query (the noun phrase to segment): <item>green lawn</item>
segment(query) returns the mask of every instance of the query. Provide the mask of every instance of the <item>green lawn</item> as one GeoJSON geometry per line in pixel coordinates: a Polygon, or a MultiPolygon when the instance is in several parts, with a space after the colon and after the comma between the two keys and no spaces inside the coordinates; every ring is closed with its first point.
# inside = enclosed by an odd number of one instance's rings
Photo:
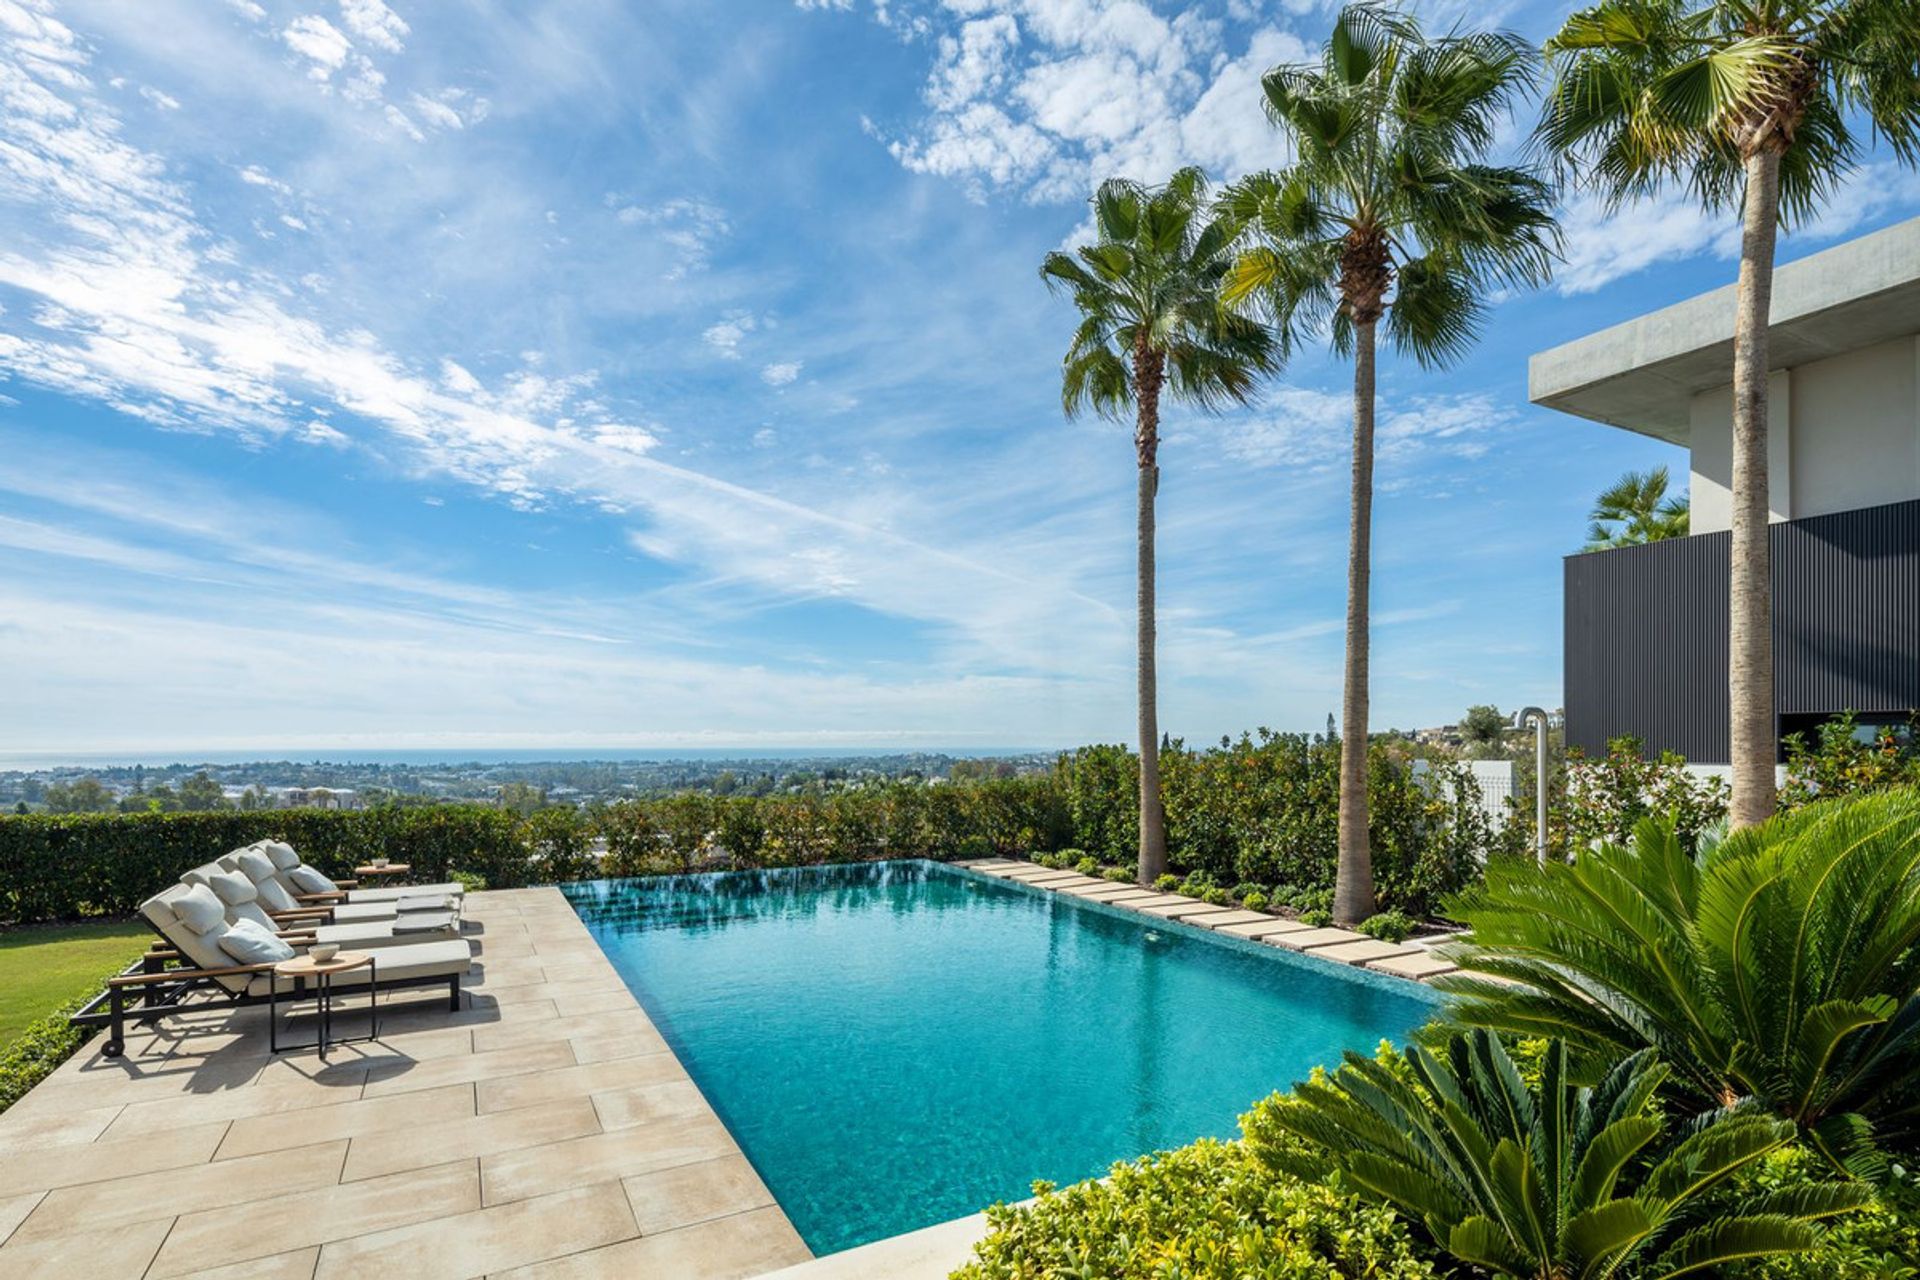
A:
{"type": "Polygon", "coordinates": [[[9,1046],[25,1026],[86,991],[113,970],[123,967],[144,950],[153,932],[140,923],[102,923],[0,930],[0,1051],[9,1046]]]}

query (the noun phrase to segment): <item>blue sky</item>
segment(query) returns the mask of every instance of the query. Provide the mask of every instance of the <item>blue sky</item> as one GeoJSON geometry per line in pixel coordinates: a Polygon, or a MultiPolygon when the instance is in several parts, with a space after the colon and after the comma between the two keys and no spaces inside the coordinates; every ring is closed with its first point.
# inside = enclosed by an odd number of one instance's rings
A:
{"type": "MultiPolygon", "coordinates": [[[[1040,257],[1076,234],[1094,181],[1199,163],[1225,178],[1286,159],[1255,96],[1262,69],[1304,55],[1331,21],[1315,0],[1146,5],[1129,0],[566,0],[483,3],[0,0],[0,751],[741,745],[1054,745],[1131,736],[1132,456],[1126,428],[1060,417],[1057,364],[1073,319],[1035,276],[1040,257]]],[[[1579,197],[1567,207],[1568,261],[1555,287],[1500,303],[1473,357],[1443,375],[1383,364],[1375,571],[1375,724],[1438,724],[1473,702],[1558,704],[1561,555],[1579,546],[1591,495],[1627,468],[1685,461],[1669,447],[1528,407],[1527,354],[1731,279],[1731,219],[1664,200],[1610,217],[1579,197]]],[[[1244,413],[1169,416],[1161,501],[1162,724],[1195,740],[1254,726],[1317,730],[1337,703],[1345,550],[1346,370],[1310,352],[1244,413]]],[[[1788,258],[1920,211],[1920,182],[1875,159],[1822,221],[1785,241],[1788,258]]],[[[1464,13],[1544,36],[1566,5],[1422,5],[1432,26],[1464,13]]]]}

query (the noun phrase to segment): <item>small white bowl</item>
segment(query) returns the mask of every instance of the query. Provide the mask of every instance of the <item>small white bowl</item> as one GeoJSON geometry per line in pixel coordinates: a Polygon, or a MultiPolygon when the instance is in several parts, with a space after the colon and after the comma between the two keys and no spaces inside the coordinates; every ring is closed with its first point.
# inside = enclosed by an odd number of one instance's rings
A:
{"type": "Polygon", "coordinates": [[[375,857],[371,859],[371,864],[375,867],[383,868],[389,865],[390,859],[386,857],[375,857]]]}
{"type": "Polygon", "coordinates": [[[339,943],[321,943],[310,946],[308,953],[311,959],[320,963],[324,963],[334,958],[340,950],[339,943]]]}

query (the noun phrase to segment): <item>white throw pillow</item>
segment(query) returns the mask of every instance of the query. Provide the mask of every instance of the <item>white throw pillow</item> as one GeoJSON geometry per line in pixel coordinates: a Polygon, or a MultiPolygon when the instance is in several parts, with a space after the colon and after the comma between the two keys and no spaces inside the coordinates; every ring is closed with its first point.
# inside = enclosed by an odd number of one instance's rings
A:
{"type": "Polygon", "coordinates": [[[270,879],[254,883],[260,904],[268,911],[275,912],[295,911],[301,905],[289,891],[277,880],[270,879]]]}
{"type": "Polygon", "coordinates": [[[293,947],[253,921],[243,919],[230,927],[219,939],[219,947],[240,964],[256,964],[275,963],[292,959],[295,954],[293,947]]]}
{"type": "Polygon", "coordinates": [[[219,871],[208,877],[207,884],[227,906],[237,906],[255,901],[258,896],[257,890],[252,880],[238,871],[219,871]]]}
{"type": "Polygon", "coordinates": [[[267,856],[277,869],[289,872],[297,866],[301,865],[299,856],[292,847],[284,842],[268,840],[259,843],[256,847],[267,856]]]}
{"type": "Polygon", "coordinates": [[[198,883],[174,901],[174,912],[186,926],[197,934],[203,934],[225,922],[226,909],[219,897],[206,885],[198,883]]]}
{"type": "Polygon", "coordinates": [[[313,868],[300,864],[287,871],[288,876],[299,889],[308,894],[322,894],[335,892],[337,887],[332,881],[313,868]]]}
{"type": "Polygon", "coordinates": [[[247,849],[234,856],[234,863],[237,869],[257,884],[272,879],[275,873],[275,868],[270,858],[259,849],[247,849]]]}

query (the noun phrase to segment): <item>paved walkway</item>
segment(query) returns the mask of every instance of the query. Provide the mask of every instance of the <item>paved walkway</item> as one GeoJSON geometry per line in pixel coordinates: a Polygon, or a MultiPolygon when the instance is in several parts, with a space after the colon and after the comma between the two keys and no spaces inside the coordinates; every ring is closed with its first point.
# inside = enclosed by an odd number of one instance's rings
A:
{"type": "Polygon", "coordinates": [[[205,1009],[131,1032],[123,1060],[101,1059],[96,1041],[0,1118],[0,1280],[214,1277],[254,1280],[619,1277],[706,1280],[755,1276],[808,1259],[808,1250],[560,893],[541,889],[470,894],[466,913],[477,959],[462,1012],[448,1012],[443,988],[383,999],[382,1041],[337,1049],[323,1068],[311,1050],[268,1056],[264,1010],[205,1009]]]}

